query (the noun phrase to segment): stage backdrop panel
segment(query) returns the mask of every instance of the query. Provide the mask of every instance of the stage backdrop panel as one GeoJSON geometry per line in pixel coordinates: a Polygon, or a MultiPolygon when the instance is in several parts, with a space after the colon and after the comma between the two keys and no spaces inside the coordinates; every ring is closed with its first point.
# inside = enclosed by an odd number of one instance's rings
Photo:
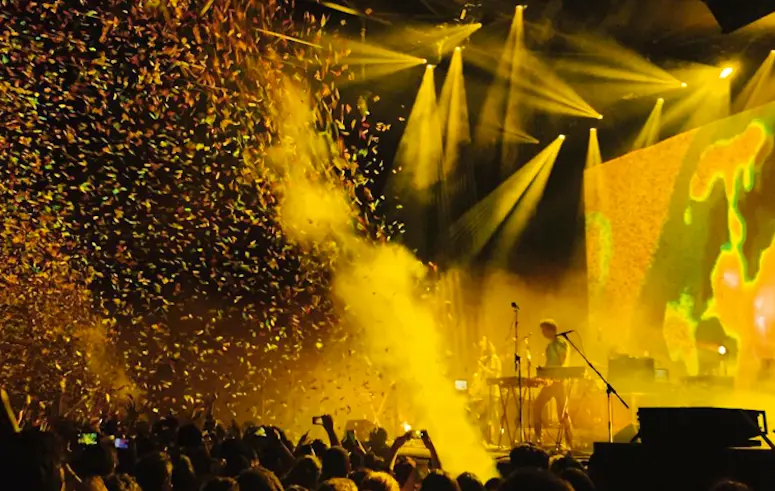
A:
{"type": "Polygon", "coordinates": [[[716,122],[585,171],[585,202],[590,324],[607,353],[620,352],[638,356],[654,356],[659,364],[673,368],[676,374],[720,373],[737,374],[738,381],[751,383],[775,357],[775,159],[772,134],[775,123],[775,103],[716,122]]]}

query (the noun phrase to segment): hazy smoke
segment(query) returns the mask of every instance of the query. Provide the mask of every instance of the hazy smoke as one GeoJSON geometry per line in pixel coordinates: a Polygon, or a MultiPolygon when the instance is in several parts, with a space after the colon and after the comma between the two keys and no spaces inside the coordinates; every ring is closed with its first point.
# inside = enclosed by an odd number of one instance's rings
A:
{"type": "Polygon", "coordinates": [[[337,255],[334,270],[334,295],[343,308],[346,320],[354,323],[365,335],[370,357],[403,387],[400,396],[411,399],[417,414],[434,440],[445,468],[453,472],[472,471],[485,478],[495,475],[493,461],[483,447],[477,431],[467,420],[464,400],[454,389],[454,384],[446,377],[438,326],[430,306],[421,296],[426,267],[403,247],[393,244],[376,244],[358,234],[353,224],[356,214],[337,178],[327,175],[328,170],[343,164],[327,139],[314,131],[312,112],[302,93],[291,87],[287,87],[280,98],[282,110],[281,144],[272,150],[271,157],[280,178],[280,217],[284,230],[295,240],[316,252],[337,255]]]}

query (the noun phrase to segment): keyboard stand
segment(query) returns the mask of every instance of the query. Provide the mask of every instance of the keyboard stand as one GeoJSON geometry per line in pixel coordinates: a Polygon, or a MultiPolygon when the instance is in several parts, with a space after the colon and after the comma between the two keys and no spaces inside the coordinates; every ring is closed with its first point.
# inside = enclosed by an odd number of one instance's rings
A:
{"type": "Polygon", "coordinates": [[[555,442],[555,447],[557,451],[560,451],[562,442],[563,433],[565,433],[566,441],[570,450],[572,446],[571,436],[572,432],[572,423],[570,419],[569,403],[575,379],[566,380],[567,387],[564,387],[565,393],[564,404],[561,413],[558,429],[558,433],[555,442]]]}
{"type": "Polygon", "coordinates": [[[500,426],[497,446],[501,446],[504,432],[508,435],[509,443],[512,448],[515,444],[516,438],[516,432],[512,432],[508,416],[508,410],[509,404],[513,397],[518,407],[519,405],[515,386],[509,386],[505,387],[502,385],[498,385],[498,391],[500,396],[501,408],[501,412],[499,426],[500,426]]]}

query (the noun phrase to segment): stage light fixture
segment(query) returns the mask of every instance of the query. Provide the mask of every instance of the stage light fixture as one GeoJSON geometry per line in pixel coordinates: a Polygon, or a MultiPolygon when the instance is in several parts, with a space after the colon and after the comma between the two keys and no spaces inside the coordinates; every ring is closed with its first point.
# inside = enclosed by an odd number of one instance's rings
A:
{"type": "Polygon", "coordinates": [[[461,47],[460,46],[456,46],[458,47],[455,47],[455,51],[459,51],[457,52],[461,51],[461,47]]]}
{"type": "Polygon", "coordinates": [[[601,114],[598,114],[597,119],[601,120],[605,117],[601,114]]]}
{"type": "Polygon", "coordinates": [[[528,7],[525,5],[518,5],[517,4],[516,9],[520,10],[524,10],[528,7]]]}
{"type": "Polygon", "coordinates": [[[683,88],[685,88],[689,85],[687,83],[683,82],[682,81],[681,86],[683,88]]]}
{"type": "Polygon", "coordinates": [[[734,68],[730,67],[726,67],[721,71],[720,76],[720,78],[723,79],[729,78],[734,72],[734,68]]]}
{"type": "Polygon", "coordinates": [[[563,134],[560,134],[558,138],[561,140],[565,140],[566,138],[567,137],[563,134]]]}
{"type": "Polygon", "coordinates": [[[426,66],[426,70],[434,70],[436,66],[436,65],[431,64],[427,64],[426,66]]]}
{"type": "Polygon", "coordinates": [[[664,103],[664,98],[660,98],[662,97],[658,98],[658,102],[660,103],[664,103]]]}
{"type": "Polygon", "coordinates": [[[427,59],[423,59],[422,62],[424,64],[428,64],[428,60],[427,59]]]}
{"type": "Polygon", "coordinates": [[[597,132],[597,128],[590,128],[590,132],[595,133],[597,132]]]}
{"type": "Polygon", "coordinates": [[[724,345],[720,345],[718,348],[718,353],[723,356],[727,354],[727,349],[724,345]]]}

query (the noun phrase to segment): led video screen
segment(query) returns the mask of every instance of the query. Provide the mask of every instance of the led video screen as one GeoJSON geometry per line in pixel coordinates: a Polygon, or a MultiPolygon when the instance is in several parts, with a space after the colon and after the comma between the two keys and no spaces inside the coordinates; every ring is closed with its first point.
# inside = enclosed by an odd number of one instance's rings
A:
{"type": "Polygon", "coordinates": [[[606,355],[650,356],[679,375],[733,375],[738,383],[752,385],[772,368],[775,357],[775,159],[772,130],[775,119],[775,105],[767,105],[691,131],[585,171],[585,206],[590,330],[606,355]]]}

